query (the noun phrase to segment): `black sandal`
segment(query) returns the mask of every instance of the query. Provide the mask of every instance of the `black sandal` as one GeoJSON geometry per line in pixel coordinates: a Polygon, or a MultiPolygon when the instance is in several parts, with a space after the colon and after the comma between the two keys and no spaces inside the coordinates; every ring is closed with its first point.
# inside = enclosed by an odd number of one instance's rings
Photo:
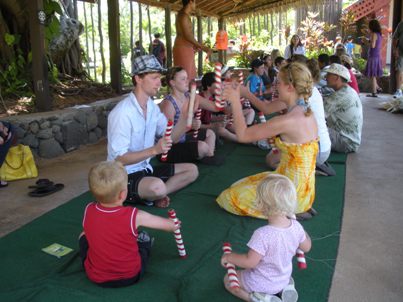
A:
{"type": "Polygon", "coordinates": [[[366,97],[372,97],[376,98],[379,96],[375,93],[370,93],[372,94],[367,94],[366,97]]]}
{"type": "Polygon", "coordinates": [[[29,196],[34,197],[41,197],[49,195],[61,190],[64,188],[64,184],[58,183],[60,184],[55,184],[51,183],[53,184],[47,186],[41,187],[39,187],[32,191],[28,193],[29,196]]]}

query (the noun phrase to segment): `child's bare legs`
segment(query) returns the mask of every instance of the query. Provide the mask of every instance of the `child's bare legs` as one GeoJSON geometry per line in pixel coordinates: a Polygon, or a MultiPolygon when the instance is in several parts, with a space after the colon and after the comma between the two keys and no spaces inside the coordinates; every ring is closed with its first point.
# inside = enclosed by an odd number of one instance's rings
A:
{"type": "Polygon", "coordinates": [[[199,140],[198,143],[198,155],[199,155],[198,159],[201,159],[205,157],[209,157],[214,156],[215,147],[216,137],[215,133],[210,129],[206,129],[206,137],[204,141],[199,140]]]}
{"type": "MultiPolygon", "coordinates": [[[[235,296],[245,301],[251,301],[249,297],[249,293],[244,290],[242,285],[241,280],[239,280],[240,286],[239,288],[231,288],[228,276],[228,274],[226,274],[224,278],[224,285],[227,291],[228,291],[235,296]]],[[[237,271],[238,276],[240,272],[239,270],[238,270],[237,271]]]]}
{"type": "Polygon", "coordinates": [[[251,108],[246,108],[248,109],[243,109],[243,114],[245,118],[245,121],[248,126],[252,124],[254,120],[255,116],[255,111],[251,108]]]}
{"type": "Polygon", "coordinates": [[[273,153],[273,151],[270,151],[266,156],[266,163],[268,166],[274,170],[277,168],[280,161],[281,155],[279,150],[277,153],[273,153]]]}

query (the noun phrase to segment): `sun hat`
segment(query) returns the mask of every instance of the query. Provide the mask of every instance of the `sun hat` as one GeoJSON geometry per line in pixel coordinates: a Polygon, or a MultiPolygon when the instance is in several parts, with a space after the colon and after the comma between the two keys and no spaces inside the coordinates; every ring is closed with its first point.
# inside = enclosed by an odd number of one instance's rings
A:
{"type": "Polygon", "coordinates": [[[224,65],[222,68],[221,73],[222,71],[222,76],[224,76],[226,72],[230,71],[228,70],[233,70],[234,68],[234,66],[232,66],[224,65]]]}
{"type": "Polygon", "coordinates": [[[340,56],[341,62],[347,63],[351,66],[353,65],[353,61],[351,57],[348,55],[345,54],[340,56]]]}
{"type": "Polygon", "coordinates": [[[328,73],[334,74],[339,76],[343,78],[349,82],[351,82],[351,79],[350,74],[347,68],[340,64],[334,63],[330,65],[328,69],[324,70],[328,73]]]}
{"type": "Polygon", "coordinates": [[[154,55],[144,55],[135,58],[132,65],[132,76],[145,73],[150,73],[154,72],[161,73],[165,71],[165,70],[154,55]]]}
{"type": "Polygon", "coordinates": [[[251,63],[251,71],[255,70],[253,69],[256,68],[257,68],[264,64],[264,62],[258,58],[254,59],[251,63]]]}

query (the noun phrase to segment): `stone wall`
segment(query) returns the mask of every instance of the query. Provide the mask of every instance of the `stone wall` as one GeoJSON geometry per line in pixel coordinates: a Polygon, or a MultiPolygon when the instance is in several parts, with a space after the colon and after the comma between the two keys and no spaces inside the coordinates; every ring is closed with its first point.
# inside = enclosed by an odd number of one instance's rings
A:
{"type": "Polygon", "coordinates": [[[108,115],[113,108],[126,95],[100,101],[87,105],[78,106],[61,110],[8,117],[3,119],[12,123],[15,128],[19,143],[30,146],[33,153],[37,156],[45,158],[52,158],[79,148],[80,145],[97,143],[101,138],[106,137],[108,115]]]}

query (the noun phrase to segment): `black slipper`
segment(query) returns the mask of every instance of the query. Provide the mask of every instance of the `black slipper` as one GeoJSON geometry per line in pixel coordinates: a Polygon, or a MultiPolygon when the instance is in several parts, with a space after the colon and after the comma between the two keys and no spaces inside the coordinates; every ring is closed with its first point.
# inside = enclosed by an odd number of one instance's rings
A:
{"type": "Polygon", "coordinates": [[[28,193],[29,196],[34,197],[41,197],[49,195],[61,190],[64,188],[64,184],[58,183],[60,184],[54,184],[41,188],[37,188],[34,190],[28,193]]]}
{"type": "Polygon", "coordinates": [[[43,189],[49,186],[53,186],[54,184],[55,183],[46,179],[46,181],[40,181],[42,182],[37,181],[35,185],[28,186],[28,188],[33,189],[43,189]]]}
{"type": "Polygon", "coordinates": [[[372,97],[376,98],[379,96],[375,93],[370,93],[372,94],[367,94],[366,97],[372,97]]]}

